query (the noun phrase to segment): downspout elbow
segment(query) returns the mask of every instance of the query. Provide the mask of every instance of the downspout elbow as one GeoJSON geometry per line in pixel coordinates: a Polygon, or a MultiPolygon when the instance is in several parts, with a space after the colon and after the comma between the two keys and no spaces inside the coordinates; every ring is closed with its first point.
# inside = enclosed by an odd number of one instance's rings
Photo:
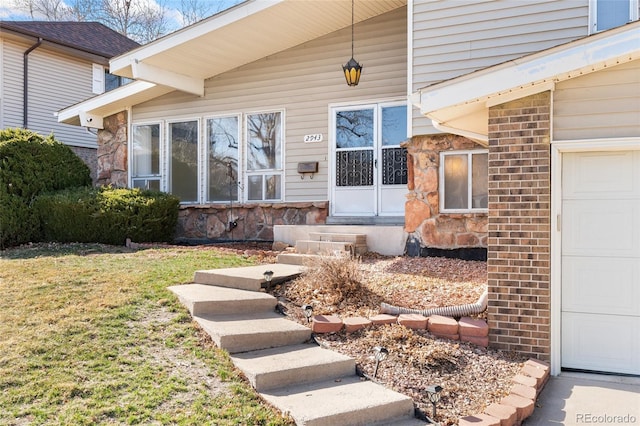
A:
{"type": "Polygon", "coordinates": [[[42,44],[43,40],[40,36],[36,43],[26,50],[23,54],[23,128],[26,129],[28,128],[28,55],[42,44]]]}

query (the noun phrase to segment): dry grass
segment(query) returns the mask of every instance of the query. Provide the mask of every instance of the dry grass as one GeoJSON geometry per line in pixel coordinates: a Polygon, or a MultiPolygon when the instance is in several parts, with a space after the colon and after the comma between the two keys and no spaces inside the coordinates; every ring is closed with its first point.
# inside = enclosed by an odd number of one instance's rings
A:
{"type": "Polygon", "coordinates": [[[0,425],[180,424],[185,425],[291,425],[290,421],[262,402],[233,366],[227,354],[214,346],[208,335],[195,327],[188,312],[165,287],[190,281],[196,269],[250,265],[254,260],[215,248],[149,247],[141,250],[99,245],[73,244],[66,245],[48,244],[30,246],[0,251],[0,413],[0,425]]]}
{"type": "MultiPolygon", "coordinates": [[[[426,386],[438,384],[444,388],[436,420],[444,425],[455,425],[459,417],[483,411],[486,406],[508,394],[512,384],[511,380],[520,370],[524,359],[513,354],[475,346],[468,343],[436,338],[425,330],[414,330],[395,324],[368,328],[352,333],[343,332],[316,336],[317,340],[324,346],[353,357],[361,372],[370,376],[374,374],[373,346],[385,346],[391,354],[378,370],[377,379],[386,386],[412,397],[421,411],[430,415],[432,406],[426,400],[426,386]]],[[[359,260],[336,257],[322,257],[308,264],[308,270],[297,279],[275,288],[273,293],[279,297],[282,310],[291,318],[306,325],[306,320],[300,308],[304,304],[312,304],[315,314],[334,314],[343,317],[355,315],[369,317],[379,313],[380,302],[418,309],[474,303],[486,287],[486,263],[439,258],[388,257],[369,255],[359,260]]]]}

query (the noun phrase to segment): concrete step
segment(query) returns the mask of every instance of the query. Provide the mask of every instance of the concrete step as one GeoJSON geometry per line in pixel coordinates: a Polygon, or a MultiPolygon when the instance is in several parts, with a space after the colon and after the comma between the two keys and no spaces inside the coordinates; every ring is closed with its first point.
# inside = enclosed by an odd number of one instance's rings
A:
{"type": "Polygon", "coordinates": [[[219,347],[231,353],[247,352],[262,349],[300,344],[309,340],[311,336],[311,329],[290,320],[274,312],[253,313],[249,312],[229,315],[212,315],[194,316],[194,320],[208,333],[219,347]]]}
{"type": "Polygon", "coordinates": [[[366,245],[366,234],[348,233],[319,232],[309,232],[309,240],[318,241],[343,242],[347,242],[352,243],[355,245],[366,245]]]}
{"type": "Polygon", "coordinates": [[[307,265],[312,262],[316,259],[320,257],[320,255],[294,253],[285,252],[278,254],[277,259],[278,263],[294,265],[299,265],[303,266],[307,265]]]}
{"type": "Polygon", "coordinates": [[[242,267],[195,271],[194,282],[198,284],[222,286],[252,291],[259,291],[266,282],[264,276],[264,272],[269,270],[273,272],[272,284],[275,284],[290,280],[300,275],[304,269],[301,265],[278,264],[267,264],[261,265],[242,267]]]}
{"type": "Polygon", "coordinates": [[[244,312],[273,312],[277,303],[277,299],[269,294],[253,291],[199,284],[187,284],[168,287],[168,289],[177,295],[181,303],[187,307],[193,316],[200,316],[208,314],[215,315],[234,314],[244,312]]]}
{"type": "Polygon", "coordinates": [[[281,387],[351,376],[355,375],[355,359],[320,347],[315,344],[303,344],[235,354],[231,357],[234,363],[245,375],[254,388],[260,392],[281,387]]]}
{"type": "Polygon", "coordinates": [[[260,393],[265,400],[293,418],[297,425],[306,426],[335,426],[384,424],[391,425],[401,421],[407,421],[414,417],[414,406],[411,398],[396,392],[370,381],[364,381],[355,375],[346,378],[293,386],[289,386],[260,393]]]}
{"type": "Polygon", "coordinates": [[[307,254],[324,254],[322,255],[332,254],[336,252],[352,252],[354,246],[352,243],[323,241],[305,240],[297,240],[295,246],[296,253],[307,254]]]}

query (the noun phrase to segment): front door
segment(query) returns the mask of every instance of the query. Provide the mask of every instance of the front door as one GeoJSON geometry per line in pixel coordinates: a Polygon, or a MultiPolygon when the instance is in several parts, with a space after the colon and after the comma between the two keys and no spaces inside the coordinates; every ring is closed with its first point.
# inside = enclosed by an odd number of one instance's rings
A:
{"type": "Polygon", "coordinates": [[[407,151],[399,145],[407,139],[407,108],[405,102],[397,103],[375,104],[332,109],[333,146],[332,153],[331,215],[336,216],[404,216],[404,208],[407,179],[407,151]]]}

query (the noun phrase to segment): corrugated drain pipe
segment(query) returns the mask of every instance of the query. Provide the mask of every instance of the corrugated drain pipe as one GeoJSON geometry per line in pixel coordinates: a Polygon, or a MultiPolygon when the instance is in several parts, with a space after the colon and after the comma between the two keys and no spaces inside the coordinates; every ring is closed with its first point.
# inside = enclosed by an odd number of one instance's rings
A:
{"type": "Polygon", "coordinates": [[[380,312],[392,315],[409,314],[419,314],[425,316],[438,315],[452,317],[460,317],[482,313],[486,310],[488,302],[488,292],[486,289],[476,303],[453,306],[440,307],[422,310],[399,307],[384,303],[381,304],[380,312]]]}
{"type": "Polygon", "coordinates": [[[26,129],[28,128],[28,66],[28,56],[31,52],[39,47],[42,43],[43,39],[39,37],[37,42],[28,49],[23,53],[23,128],[26,129]]]}

